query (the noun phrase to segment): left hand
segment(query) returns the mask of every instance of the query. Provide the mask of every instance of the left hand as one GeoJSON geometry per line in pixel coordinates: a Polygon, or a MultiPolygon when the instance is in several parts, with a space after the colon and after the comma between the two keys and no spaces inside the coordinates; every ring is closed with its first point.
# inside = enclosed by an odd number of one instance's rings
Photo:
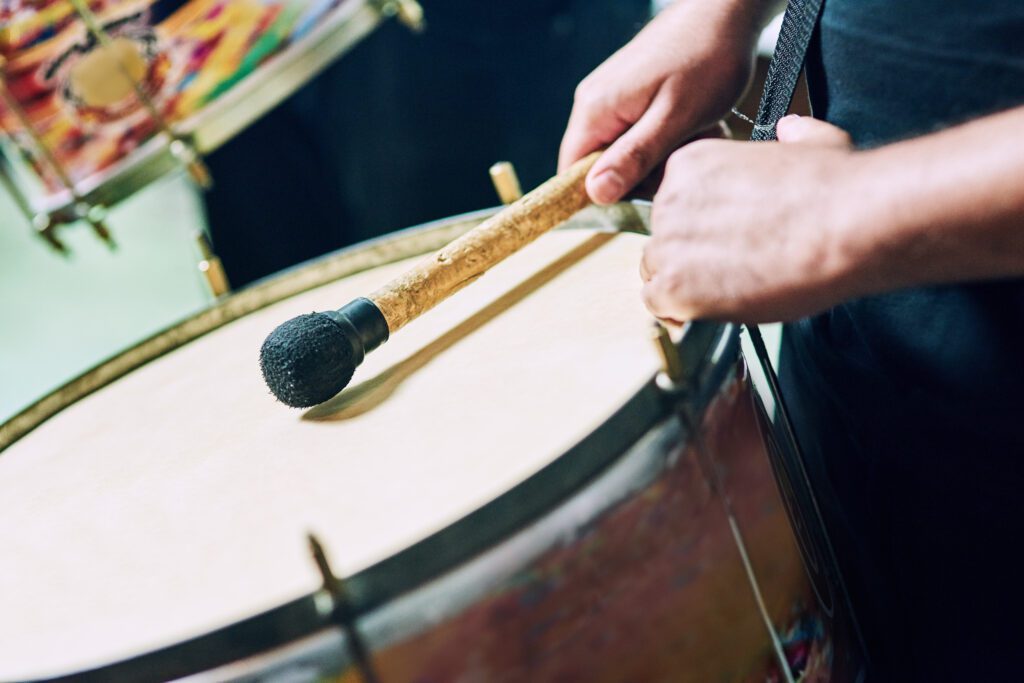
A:
{"type": "Polygon", "coordinates": [[[777,127],[780,143],[755,143],[705,139],[682,147],[669,158],[663,180],[654,200],[651,223],[651,237],[645,249],[641,269],[644,302],[656,317],[677,321],[705,318],[758,322],[793,319],[819,311],[855,295],[856,250],[851,237],[858,202],[867,201],[854,190],[859,166],[848,135],[838,128],[810,117],[785,117],[777,127]]]}

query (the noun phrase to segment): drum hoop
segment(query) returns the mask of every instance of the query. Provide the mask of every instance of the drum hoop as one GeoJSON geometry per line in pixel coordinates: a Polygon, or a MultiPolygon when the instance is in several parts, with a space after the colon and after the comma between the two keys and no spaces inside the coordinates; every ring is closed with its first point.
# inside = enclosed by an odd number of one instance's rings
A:
{"type": "MultiPolygon", "coordinates": [[[[713,322],[688,323],[678,344],[685,375],[675,391],[669,391],[652,376],[640,390],[595,430],[548,465],[488,503],[433,534],[346,579],[350,615],[357,619],[455,568],[532,523],[591,482],[626,453],[646,433],[681,408],[698,415],[729,376],[739,352],[738,328],[713,322]]],[[[154,359],[251,312],[313,288],[374,267],[436,249],[496,212],[495,208],[418,226],[336,252],[261,281],[174,327],[159,333],[86,373],[0,427],[0,451],[64,407],[154,359]]],[[[50,680],[75,680],[79,678],[178,678],[202,672],[267,651],[336,626],[323,590],[179,643],[96,668],[50,680]]],[[[649,203],[634,203],[591,209],[574,219],[572,229],[608,228],[637,232],[649,211],[649,203]]]]}

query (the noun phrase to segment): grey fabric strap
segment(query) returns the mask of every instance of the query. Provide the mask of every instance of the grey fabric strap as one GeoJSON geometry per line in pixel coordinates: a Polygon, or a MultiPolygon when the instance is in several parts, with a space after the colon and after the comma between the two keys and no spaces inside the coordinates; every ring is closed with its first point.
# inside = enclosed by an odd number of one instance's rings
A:
{"type": "Polygon", "coordinates": [[[774,54],[770,63],[751,138],[755,141],[776,140],[776,124],[786,113],[791,103],[799,76],[803,68],[809,44],[821,11],[823,0],[789,0],[784,16],[774,54]]]}

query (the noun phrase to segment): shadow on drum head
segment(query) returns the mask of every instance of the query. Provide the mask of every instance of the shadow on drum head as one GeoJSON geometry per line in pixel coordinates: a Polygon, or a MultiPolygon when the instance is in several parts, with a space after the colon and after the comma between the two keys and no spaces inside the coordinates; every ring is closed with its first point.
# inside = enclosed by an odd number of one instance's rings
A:
{"type": "Polygon", "coordinates": [[[313,421],[341,421],[356,418],[376,408],[385,402],[403,382],[428,364],[433,359],[501,314],[519,303],[577,263],[593,253],[615,237],[615,233],[598,233],[540,270],[530,277],[410,356],[375,376],[347,388],[330,400],[306,411],[301,419],[313,421]]]}

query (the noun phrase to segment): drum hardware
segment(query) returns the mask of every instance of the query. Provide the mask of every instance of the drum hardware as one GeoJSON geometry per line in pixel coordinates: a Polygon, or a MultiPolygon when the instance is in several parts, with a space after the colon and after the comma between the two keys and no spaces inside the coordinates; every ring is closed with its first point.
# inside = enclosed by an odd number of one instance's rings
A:
{"type": "MultiPolygon", "coordinates": [[[[174,132],[166,118],[161,114],[157,106],[138,78],[132,74],[129,66],[118,56],[115,61],[122,77],[129,83],[137,99],[147,112],[151,120],[167,138],[169,153],[183,165],[194,182],[202,189],[209,189],[212,185],[212,179],[209,171],[195,147],[174,132]]],[[[113,41],[84,0],[70,0],[75,11],[94,40],[104,49],[115,55],[113,41]]]]}
{"type": "MultiPolygon", "coordinates": [[[[21,105],[9,90],[6,83],[6,59],[0,54],[0,97],[5,107],[11,111],[27,134],[33,149],[25,149],[14,135],[10,136],[17,146],[44,165],[50,168],[73,199],[71,220],[85,220],[91,227],[96,235],[112,249],[116,246],[109,230],[105,223],[105,211],[104,207],[90,205],[78,192],[66,170],[41,138],[21,105]]],[[[33,228],[59,253],[67,254],[67,249],[53,234],[56,224],[51,217],[44,214],[37,214],[29,209],[29,202],[9,176],[5,175],[4,184],[8,185],[16,202],[30,219],[33,228]]]]}
{"type": "Polygon", "coordinates": [[[651,337],[661,361],[662,370],[657,377],[658,386],[667,393],[674,393],[679,391],[681,387],[681,382],[684,377],[684,371],[679,351],[668,330],[660,321],[654,321],[651,330],[651,337]]]}
{"type": "Polygon", "coordinates": [[[330,600],[330,614],[332,621],[342,629],[345,634],[350,656],[360,672],[365,683],[379,683],[379,678],[372,666],[366,645],[355,624],[354,614],[344,581],[333,572],[328,560],[322,544],[313,533],[307,534],[310,552],[323,580],[323,589],[330,600]]]}
{"type": "Polygon", "coordinates": [[[39,213],[35,213],[11,176],[7,165],[0,159],[0,183],[14,201],[18,209],[33,228],[34,232],[42,238],[60,255],[66,256],[70,253],[66,246],[58,240],[54,233],[49,216],[39,213]]]}
{"type": "Polygon", "coordinates": [[[413,268],[365,297],[361,297],[335,311],[301,315],[281,324],[268,336],[260,350],[260,366],[265,381],[273,394],[288,406],[306,408],[325,402],[345,388],[367,353],[387,341],[392,334],[478,278],[495,265],[591,204],[584,185],[585,177],[602,152],[594,152],[471,230],[413,268]]]}
{"type": "Polygon", "coordinates": [[[523,192],[515,169],[511,162],[505,161],[500,161],[491,166],[489,170],[489,174],[496,191],[502,203],[508,206],[523,197],[523,192]]]}
{"type": "Polygon", "coordinates": [[[201,255],[201,259],[198,264],[198,269],[203,275],[211,292],[216,299],[230,293],[231,288],[220,259],[213,251],[210,243],[205,233],[198,230],[194,236],[201,255]]]}
{"type": "Polygon", "coordinates": [[[394,16],[409,29],[417,33],[422,32],[426,26],[422,7],[417,0],[375,0],[382,16],[389,17],[394,16]]]}
{"type": "MultiPolygon", "coordinates": [[[[698,421],[699,417],[684,409],[680,413],[681,420],[694,440],[697,464],[713,496],[720,500],[749,586],[760,616],[766,629],[772,646],[773,654],[783,678],[784,683],[795,683],[798,679],[794,674],[787,658],[778,630],[774,624],[766,603],[750,557],[747,544],[740,528],[730,497],[719,473],[712,450],[708,448],[698,421]]],[[[715,350],[714,355],[721,355],[722,343],[715,350]]]]}

